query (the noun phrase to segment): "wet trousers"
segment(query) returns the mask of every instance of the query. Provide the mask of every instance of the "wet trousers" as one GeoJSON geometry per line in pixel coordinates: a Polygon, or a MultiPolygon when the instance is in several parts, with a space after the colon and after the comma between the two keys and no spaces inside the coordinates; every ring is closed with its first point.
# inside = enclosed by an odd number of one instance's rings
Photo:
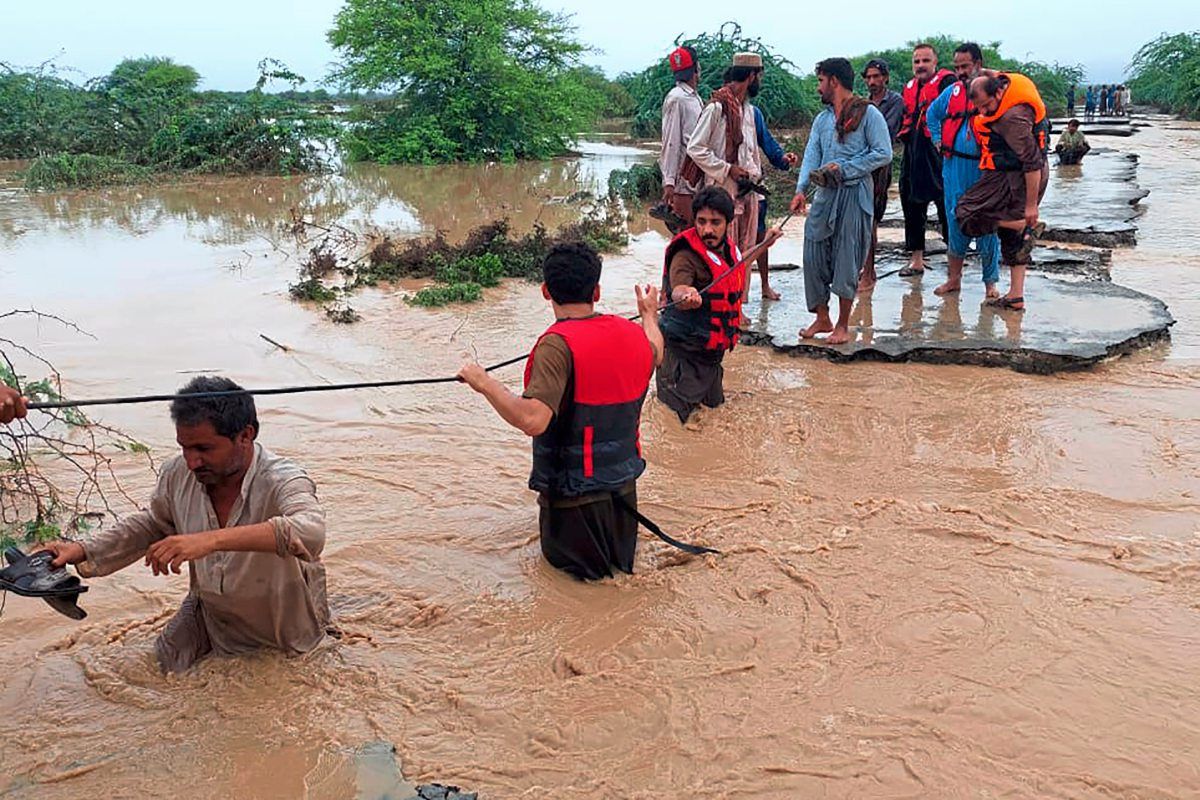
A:
{"type": "Polygon", "coordinates": [[[665,345],[663,362],[656,370],[657,399],[677,413],[682,423],[686,423],[690,417],[702,404],[713,409],[724,404],[722,354],[699,353],[681,348],[668,340],[665,345]]]}
{"type": "MultiPolygon", "coordinates": [[[[959,258],[965,258],[971,239],[963,233],[955,215],[959,199],[982,175],[977,160],[949,156],[943,160],[943,181],[945,192],[945,215],[948,237],[946,241],[949,255],[959,258]]],[[[993,284],[999,281],[1000,244],[996,234],[986,234],[975,239],[981,262],[984,284],[993,284]]]]}
{"type": "MultiPolygon", "coordinates": [[[[573,505],[570,499],[559,500],[543,495],[539,496],[539,524],[541,549],[546,561],[556,568],[582,580],[593,580],[612,577],[617,571],[632,574],[638,534],[638,519],[615,502],[612,495],[596,494],[573,505]]],[[[636,484],[631,483],[621,495],[625,501],[636,509],[637,503],[636,484]]]]}

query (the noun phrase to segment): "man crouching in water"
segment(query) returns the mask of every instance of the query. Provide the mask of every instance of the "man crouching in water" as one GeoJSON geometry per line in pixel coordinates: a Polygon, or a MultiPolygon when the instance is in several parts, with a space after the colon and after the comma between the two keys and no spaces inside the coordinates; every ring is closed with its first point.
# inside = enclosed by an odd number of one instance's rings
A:
{"type": "Polygon", "coordinates": [[[533,465],[528,487],[539,493],[541,549],[549,564],[585,581],[610,577],[617,571],[632,573],[638,533],[636,481],[647,465],[642,458],[639,432],[641,412],[652,372],[662,359],[663,341],[658,325],[659,292],[652,286],[634,288],[642,326],[621,317],[596,313],[594,305],[600,298],[601,259],[592,248],[582,243],[557,244],[544,260],[542,292],[551,305],[556,322],[546,330],[533,349],[526,368],[523,394],[518,397],[474,362],[463,367],[457,376],[484,397],[506,422],[533,438],[533,465]]]}
{"type": "Polygon", "coordinates": [[[232,380],[201,375],[187,384],[169,407],[182,453],[164,464],[147,510],[122,518],[116,526],[80,542],[58,541],[42,547],[55,553],[54,565],[74,564],[81,577],[106,576],[142,559],[158,575],[179,574],[184,563],[189,565],[189,594],[154,644],[158,661],[164,672],[182,672],[207,655],[237,655],[268,647],[294,655],[312,650],[324,637],[329,620],[324,567],[319,559],[325,543],[325,518],[312,481],[300,467],[256,443],[259,427],[253,398],[232,380]],[[227,396],[191,398],[187,395],[230,391],[227,396]]]}
{"type": "Polygon", "coordinates": [[[734,209],[733,199],[722,187],[710,186],[697,193],[693,202],[694,226],[678,235],[668,246],[664,262],[663,291],[674,305],[665,309],[662,316],[662,329],[666,344],[663,362],[657,373],[657,396],[685,423],[701,404],[714,409],[724,403],[722,362],[726,353],[735,347],[739,337],[742,303],[747,285],[747,264],[752,262],[783,235],[778,228],[768,229],[762,241],[743,257],[730,235],[734,209]]]}

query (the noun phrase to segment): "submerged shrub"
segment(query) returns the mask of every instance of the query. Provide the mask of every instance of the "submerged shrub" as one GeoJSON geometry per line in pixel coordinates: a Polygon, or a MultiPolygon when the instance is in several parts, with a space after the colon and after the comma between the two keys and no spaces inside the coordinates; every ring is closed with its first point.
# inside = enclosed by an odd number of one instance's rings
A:
{"type": "Polygon", "coordinates": [[[55,190],[81,188],[93,188],[101,186],[142,181],[150,178],[150,170],[115,157],[86,154],[61,154],[37,158],[25,172],[25,185],[28,190],[55,190]]]}

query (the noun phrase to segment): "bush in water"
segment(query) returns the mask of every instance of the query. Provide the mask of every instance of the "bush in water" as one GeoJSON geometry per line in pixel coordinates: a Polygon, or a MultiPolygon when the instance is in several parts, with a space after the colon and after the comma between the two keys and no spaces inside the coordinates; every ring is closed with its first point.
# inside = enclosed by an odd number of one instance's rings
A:
{"type": "Polygon", "coordinates": [[[25,172],[25,185],[29,190],[86,188],[143,181],[149,178],[151,173],[147,169],[114,157],[85,154],[61,154],[37,158],[25,172]]]}
{"type": "Polygon", "coordinates": [[[1131,64],[1129,86],[1132,98],[1138,102],[1156,105],[1171,112],[1194,118],[1200,117],[1200,31],[1170,35],[1165,34],[1143,46],[1135,55],[1131,64]]]}
{"type": "Polygon", "coordinates": [[[528,0],[444,0],[438,3],[414,3],[401,0],[346,0],[329,34],[329,42],[340,52],[341,62],[331,77],[347,89],[395,92],[389,99],[356,107],[343,142],[349,159],[392,163],[540,159],[564,153],[574,136],[594,120],[608,101],[591,76],[579,71],[579,59],[588,49],[577,41],[566,16],[549,13],[528,0]]]}

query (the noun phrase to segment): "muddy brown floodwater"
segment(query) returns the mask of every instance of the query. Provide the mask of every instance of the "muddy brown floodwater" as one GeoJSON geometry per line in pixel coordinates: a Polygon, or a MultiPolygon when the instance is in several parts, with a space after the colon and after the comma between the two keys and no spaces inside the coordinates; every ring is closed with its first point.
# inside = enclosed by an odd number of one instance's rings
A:
{"type": "MultiPolygon", "coordinates": [[[[0,625],[0,795],[7,797],[339,798],[354,794],[335,777],[362,742],[394,741],[410,778],[460,784],[489,798],[1194,797],[1200,794],[1200,240],[1200,127],[1162,122],[1112,146],[1142,154],[1139,183],[1149,189],[1137,247],[1114,253],[1113,280],[1166,299],[1178,321],[1170,344],[1081,373],[1041,377],[985,368],[863,363],[842,366],[743,348],[728,361],[729,404],[688,431],[652,400],[642,430],[651,467],[640,485],[645,510],[671,532],[722,548],[722,557],[691,559],[643,537],[634,576],[586,586],[559,575],[539,561],[533,498],[525,487],[529,445],[464,388],[452,386],[261,399],[262,441],[309,468],[329,509],[328,567],[333,607],[346,636],[301,659],[211,660],[179,678],[157,674],[150,643],[184,592],[187,579],[155,577],[137,567],[91,585],[86,622],[72,623],[33,601],[10,597],[0,625]]],[[[270,245],[290,204],[333,218],[459,231],[504,211],[522,226],[575,213],[552,202],[637,155],[601,146],[579,162],[449,169],[352,169],[345,178],[224,180],[188,186],[32,197],[11,187],[0,195],[0,306],[35,307],[76,320],[95,340],[47,326],[8,327],[58,363],[72,396],[168,391],[199,369],[225,373],[245,384],[266,385],[453,373],[465,353],[498,360],[524,348],[549,321],[536,289],[519,283],[486,292],[486,303],[430,312],[406,306],[398,289],[372,291],[355,302],[365,321],[343,328],[285,297],[296,262],[270,245]],[[261,341],[259,332],[295,348],[286,354],[261,341]]],[[[605,308],[632,308],[632,283],[657,278],[664,238],[641,221],[628,254],[606,259],[605,308]]],[[[174,435],[162,406],[107,408],[99,415],[171,455],[174,435]]],[[[791,226],[779,260],[799,260],[799,225],[791,226]]],[[[151,480],[132,463],[118,466],[140,492],[151,480]]]]}

